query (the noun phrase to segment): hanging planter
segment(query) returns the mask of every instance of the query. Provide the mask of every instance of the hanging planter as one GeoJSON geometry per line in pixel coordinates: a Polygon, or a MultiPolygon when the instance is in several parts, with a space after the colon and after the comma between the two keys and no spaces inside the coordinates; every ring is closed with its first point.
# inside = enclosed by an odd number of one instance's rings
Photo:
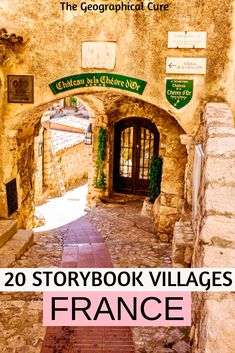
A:
{"type": "Polygon", "coordinates": [[[106,159],[106,152],[107,136],[107,132],[104,128],[100,128],[99,132],[98,141],[98,148],[96,166],[96,173],[93,184],[95,188],[98,188],[102,190],[105,190],[106,184],[106,177],[104,171],[104,163],[106,159]]]}
{"type": "Polygon", "coordinates": [[[155,155],[155,156],[152,157],[150,165],[149,176],[149,184],[150,190],[149,199],[152,204],[160,194],[161,190],[162,167],[163,162],[161,158],[155,155]]]}

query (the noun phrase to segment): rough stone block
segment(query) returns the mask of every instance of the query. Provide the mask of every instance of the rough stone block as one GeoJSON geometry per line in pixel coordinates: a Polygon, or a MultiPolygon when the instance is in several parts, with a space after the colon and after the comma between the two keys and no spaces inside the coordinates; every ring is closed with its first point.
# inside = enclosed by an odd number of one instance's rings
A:
{"type": "Polygon", "coordinates": [[[231,353],[235,352],[235,342],[234,338],[235,326],[235,300],[229,298],[218,301],[210,299],[206,300],[201,314],[202,318],[201,333],[199,330],[199,337],[203,338],[199,342],[199,346],[198,353],[231,353]]]}
{"type": "Polygon", "coordinates": [[[211,268],[224,268],[235,267],[235,249],[229,249],[218,247],[205,245],[203,248],[202,263],[202,267],[211,268]]]}
{"type": "Polygon", "coordinates": [[[182,177],[176,178],[172,180],[169,180],[169,175],[173,171],[168,171],[169,174],[164,174],[162,178],[161,191],[167,194],[175,194],[181,196],[183,196],[183,186],[182,177]]]}
{"type": "Polygon", "coordinates": [[[175,208],[174,207],[160,206],[160,211],[161,215],[174,215],[180,213],[178,212],[180,211],[175,208]]]}
{"type": "Polygon", "coordinates": [[[215,185],[209,185],[205,192],[205,194],[204,198],[206,211],[215,214],[235,215],[235,189],[234,187],[230,187],[215,185]]]}
{"type": "Polygon", "coordinates": [[[184,200],[182,200],[184,199],[177,196],[173,196],[171,200],[171,206],[177,208],[179,210],[181,210],[183,205],[184,200]]]}
{"type": "Polygon", "coordinates": [[[0,217],[3,218],[7,218],[8,216],[6,201],[6,197],[5,190],[4,192],[0,192],[0,217]]]}
{"type": "Polygon", "coordinates": [[[225,247],[233,247],[235,243],[235,232],[234,234],[235,226],[235,218],[231,218],[223,216],[216,216],[212,215],[205,218],[204,223],[202,227],[201,234],[201,238],[205,244],[206,243],[211,244],[218,245],[222,246],[224,244],[225,247]]]}
{"type": "Polygon", "coordinates": [[[33,244],[34,236],[33,231],[31,230],[18,230],[16,234],[0,249],[0,260],[1,258],[0,265],[2,267],[10,267],[13,262],[17,259],[21,257],[24,252],[33,244]]]}
{"type": "Polygon", "coordinates": [[[209,126],[207,130],[207,132],[210,137],[216,137],[214,136],[221,137],[226,137],[230,136],[230,137],[234,136],[235,138],[235,129],[233,127],[223,126],[209,126]]]}
{"type": "Polygon", "coordinates": [[[229,183],[234,183],[235,181],[235,160],[234,158],[230,159],[226,159],[226,160],[218,158],[208,158],[206,165],[205,174],[206,174],[206,178],[210,183],[214,181],[220,183],[228,184],[229,183]]]}
{"type": "Polygon", "coordinates": [[[234,127],[233,123],[233,119],[229,115],[225,115],[224,118],[222,114],[221,115],[221,119],[219,116],[219,118],[215,116],[207,118],[205,124],[207,128],[212,127],[225,127],[232,128],[234,127]]]}
{"type": "Polygon", "coordinates": [[[234,127],[233,116],[231,111],[226,103],[208,103],[206,106],[205,114],[204,115],[205,125],[208,126],[212,126],[221,125],[225,126],[234,127]]]}
{"type": "Polygon", "coordinates": [[[219,156],[219,155],[227,158],[231,157],[232,158],[235,154],[235,137],[216,137],[212,138],[209,138],[206,145],[205,152],[206,154],[211,155],[215,155],[219,156]]]}
{"type": "MultiPolygon", "coordinates": [[[[18,231],[13,237],[9,243],[10,243],[9,245],[17,244],[17,246],[15,249],[16,259],[20,258],[23,253],[33,244],[34,238],[34,234],[32,230],[18,230],[18,231]],[[11,242],[12,240],[12,244],[11,242]],[[14,240],[14,244],[13,242],[14,240]]],[[[13,245],[12,248],[14,248],[13,245]]]]}
{"type": "Polygon", "coordinates": [[[174,229],[172,247],[172,263],[173,267],[189,267],[191,261],[193,250],[193,232],[191,222],[185,221],[186,222],[180,221],[176,223],[174,229]]]}
{"type": "Polygon", "coordinates": [[[162,213],[161,206],[160,209],[160,213],[158,229],[159,236],[160,240],[164,242],[168,242],[172,237],[173,235],[173,231],[175,222],[179,219],[179,214],[173,209],[169,207],[166,207],[168,213],[162,213]]]}
{"type": "Polygon", "coordinates": [[[17,221],[13,220],[0,220],[0,247],[1,247],[16,233],[17,227],[17,221]]]}

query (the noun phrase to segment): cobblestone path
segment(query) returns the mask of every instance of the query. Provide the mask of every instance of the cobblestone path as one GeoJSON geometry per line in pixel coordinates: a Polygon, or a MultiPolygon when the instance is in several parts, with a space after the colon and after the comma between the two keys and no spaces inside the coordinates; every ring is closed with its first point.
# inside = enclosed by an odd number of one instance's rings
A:
{"type": "MultiPolygon", "coordinates": [[[[160,243],[157,239],[153,229],[153,224],[151,220],[141,215],[141,209],[142,203],[136,202],[129,202],[131,203],[121,205],[117,204],[103,204],[93,209],[86,216],[90,221],[102,235],[111,255],[112,261],[114,267],[134,267],[138,268],[163,267],[171,267],[171,244],[160,243]]],[[[136,349],[136,353],[190,353],[191,349],[189,343],[189,329],[186,327],[174,328],[176,327],[160,327],[156,328],[152,327],[139,327],[132,329],[136,349]]]]}
{"type": "MultiPolygon", "coordinates": [[[[98,256],[98,250],[95,256],[90,246],[82,245],[90,235],[91,224],[100,232],[109,250],[114,267],[171,267],[171,245],[158,242],[153,231],[153,225],[150,220],[140,215],[141,204],[136,202],[132,202],[128,204],[103,204],[89,211],[87,215],[83,217],[83,228],[86,224],[83,230],[83,238],[77,238],[77,221],[50,231],[35,233],[35,243],[23,257],[15,263],[14,267],[60,267],[63,260],[62,267],[86,267],[89,261],[91,266],[98,267],[99,256],[104,261],[103,266],[110,265],[103,246],[94,235],[90,239],[103,255],[98,256]],[[72,255],[68,245],[73,244],[73,253],[75,242],[77,246],[77,250],[72,255]],[[82,256],[78,258],[79,249],[82,256]],[[63,258],[62,260],[62,250],[64,246],[63,258]]],[[[46,329],[42,327],[42,293],[1,293],[0,298],[0,353],[40,353],[46,329]]],[[[136,349],[136,353],[190,353],[190,349],[187,328],[174,328],[170,327],[148,328],[136,328],[132,330],[136,349]]],[[[67,333],[70,337],[74,337],[74,330],[78,338],[82,336],[78,328],[71,328],[72,332],[67,333]]],[[[58,345],[57,350],[44,350],[43,353],[65,353],[58,345]]],[[[55,332],[60,336],[63,330],[62,328],[55,332]]],[[[92,337],[92,329],[85,335],[92,337]]],[[[126,350],[113,352],[111,353],[124,353],[126,350]]],[[[76,353],[76,351],[65,351],[69,353],[76,353]]],[[[95,353],[95,350],[90,350],[89,353],[95,353]]]]}
{"type": "MultiPolygon", "coordinates": [[[[43,339],[45,334],[46,328],[42,326],[42,293],[0,293],[0,353],[40,353],[43,339]]],[[[62,233],[57,229],[45,232],[40,232],[35,234],[35,244],[15,263],[13,267],[20,268],[26,267],[30,268],[43,267],[59,267],[61,263],[62,243],[62,233]]]]}
{"type": "MultiPolygon", "coordinates": [[[[43,342],[41,353],[135,353],[131,330],[127,327],[49,327],[43,342]]],[[[62,259],[62,267],[89,268],[108,268],[113,267],[108,249],[101,236],[97,231],[85,217],[81,217],[80,219],[73,222],[60,228],[63,234],[63,241],[64,243],[62,259]]]]}

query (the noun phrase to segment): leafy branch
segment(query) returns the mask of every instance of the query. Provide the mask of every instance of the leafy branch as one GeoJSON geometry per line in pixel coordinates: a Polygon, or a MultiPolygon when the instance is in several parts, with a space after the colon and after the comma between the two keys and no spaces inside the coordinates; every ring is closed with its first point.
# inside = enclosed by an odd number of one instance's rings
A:
{"type": "Polygon", "coordinates": [[[99,132],[98,141],[98,149],[96,165],[96,173],[93,184],[95,188],[100,188],[98,189],[104,190],[106,186],[106,179],[104,171],[104,162],[106,159],[106,152],[107,136],[107,132],[104,128],[100,128],[99,132]]]}
{"type": "Polygon", "coordinates": [[[149,173],[149,177],[150,197],[150,202],[154,203],[155,199],[160,195],[161,189],[162,168],[162,164],[163,164],[162,158],[158,157],[159,156],[154,155],[151,160],[149,173]]]}

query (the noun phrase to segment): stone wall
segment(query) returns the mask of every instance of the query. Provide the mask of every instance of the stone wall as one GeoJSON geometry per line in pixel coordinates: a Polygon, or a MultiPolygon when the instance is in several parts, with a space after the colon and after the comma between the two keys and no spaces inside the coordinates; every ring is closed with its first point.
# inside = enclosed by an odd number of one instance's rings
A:
{"type": "MultiPolygon", "coordinates": [[[[115,66],[112,72],[139,78],[148,82],[142,97],[144,101],[157,105],[175,117],[186,132],[192,134],[196,132],[200,122],[200,114],[205,102],[213,98],[220,101],[231,99],[231,86],[233,78],[231,74],[232,46],[232,0],[190,1],[168,0],[169,8],[168,12],[150,11],[124,11],[117,13],[111,11],[103,13],[93,12],[85,14],[81,11],[67,12],[61,10],[61,3],[57,0],[47,2],[40,0],[33,0],[30,12],[27,0],[15,1],[14,6],[7,0],[1,0],[1,24],[9,30],[22,36],[26,42],[19,56],[12,63],[12,58],[8,57],[3,66],[2,84],[4,119],[11,125],[19,122],[19,113],[23,112],[68,95],[67,92],[54,96],[48,85],[56,79],[79,73],[97,71],[96,67],[83,69],[81,57],[81,46],[83,41],[112,41],[117,43],[117,50],[115,66]],[[165,80],[167,76],[173,77],[166,74],[166,57],[186,57],[207,57],[207,75],[194,75],[194,95],[190,103],[182,109],[178,110],[169,104],[165,96],[165,80]],[[35,81],[35,103],[31,105],[7,105],[7,74],[33,74],[35,81]],[[167,31],[208,31],[207,49],[172,49],[167,46],[167,31]]],[[[88,87],[71,91],[75,94],[105,91],[105,88],[96,87],[92,88],[88,87]]],[[[177,75],[178,79],[191,79],[192,75],[177,75]]],[[[137,94],[127,93],[137,98],[137,94]]]]}
{"type": "MultiPolygon", "coordinates": [[[[155,119],[161,135],[162,147],[165,143],[168,149],[162,148],[164,159],[163,184],[160,209],[162,216],[158,222],[162,240],[168,240],[174,221],[178,219],[181,212],[184,194],[188,204],[190,204],[190,186],[192,165],[188,164],[187,190],[182,191],[184,168],[178,168],[178,163],[184,166],[186,157],[185,148],[180,145],[178,135],[184,133],[194,136],[201,124],[201,112],[205,103],[213,98],[215,101],[234,100],[231,87],[232,79],[233,44],[231,27],[233,19],[232,0],[192,1],[169,0],[169,9],[166,13],[154,11],[136,12],[132,11],[115,13],[110,11],[102,14],[96,12],[84,14],[80,11],[70,12],[62,11],[60,2],[52,0],[48,3],[41,0],[34,0],[29,11],[28,0],[15,1],[13,8],[8,0],[2,0],[0,18],[2,25],[7,28],[9,33],[15,33],[23,37],[24,42],[16,51],[8,50],[6,45],[1,44],[1,56],[4,60],[0,69],[0,102],[1,120],[0,133],[3,144],[3,153],[0,157],[0,172],[2,185],[0,185],[0,217],[6,216],[4,183],[15,177],[20,178],[17,167],[20,157],[10,145],[8,140],[12,130],[17,136],[17,131],[30,138],[34,132],[34,127],[38,122],[46,108],[53,102],[69,95],[67,91],[54,96],[48,84],[59,78],[80,73],[97,71],[96,67],[82,68],[81,47],[83,41],[111,41],[116,43],[117,48],[115,66],[110,72],[134,77],[145,80],[147,84],[142,96],[126,91],[127,99],[126,105],[119,106],[122,91],[110,88],[101,87],[85,87],[68,92],[79,97],[92,96],[96,103],[92,108],[95,112],[94,136],[96,139],[98,128],[103,125],[109,129],[108,161],[106,170],[108,187],[107,192],[112,189],[112,137],[114,121],[110,117],[122,112],[120,107],[127,115],[119,115],[117,119],[135,115],[155,119]],[[8,74],[28,74],[34,76],[35,95],[33,104],[7,104],[7,78],[8,74]],[[166,99],[166,78],[174,78],[181,79],[194,79],[194,94],[189,104],[180,110],[175,109],[166,99]],[[166,57],[207,57],[207,75],[166,75],[166,57]],[[208,31],[207,49],[172,49],[167,47],[167,31],[208,31]],[[137,98],[155,108],[157,112],[165,112],[162,117],[155,118],[138,108],[137,98]],[[128,99],[133,99],[132,109],[128,109],[128,99]],[[170,121],[174,121],[175,126],[172,133],[170,121]],[[174,179],[168,175],[172,170],[175,175],[174,179]],[[109,99],[115,93],[117,98],[109,99]],[[164,127],[161,131],[161,121],[164,127]],[[169,125],[164,125],[166,120],[169,125]]],[[[93,163],[91,167],[89,181],[92,186],[95,158],[95,145],[93,145],[93,163]]],[[[46,182],[50,183],[50,159],[49,161],[46,182]]],[[[16,139],[11,136],[11,144],[16,145],[16,139]]],[[[97,190],[93,190],[94,196],[97,190]]]]}
{"type": "MultiPolygon", "coordinates": [[[[196,213],[193,222],[193,227],[195,231],[194,238],[194,244],[193,267],[199,267],[212,268],[216,267],[221,268],[235,267],[235,238],[234,234],[235,224],[235,132],[232,113],[227,104],[219,103],[211,103],[206,106],[203,118],[204,122],[203,141],[204,163],[199,192],[196,213]]],[[[194,294],[194,307],[192,333],[193,343],[193,352],[198,353],[233,353],[235,350],[234,335],[235,329],[235,294],[231,292],[229,293],[194,294]]]]}
{"type": "Polygon", "coordinates": [[[61,185],[68,189],[76,186],[83,180],[87,179],[90,159],[89,156],[89,148],[82,142],[76,145],[65,148],[56,152],[52,152],[51,136],[51,132],[49,129],[45,129],[43,135],[41,128],[39,135],[34,140],[35,162],[35,181],[34,185],[35,191],[35,203],[41,203],[45,201],[45,197],[54,196],[61,196],[61,191],[60,189],[61,185]],[[43,143],[42,156],[38,152],[40,140],[43,143]]]}
{"type": "Polygon", "coordinates": [[[86,143],[82,142],[80,144],[70,147],[56,153],[55,158],[60,166],[65,185],[65,187],[72,187],[78,185],[83,179],[86,180],[88,176],[89,162],[89,157],[88,153],[90,148],[84,144],[86,143]]]}
{"type": "Polygon", "coordinates": [[[19,202],[18,221],[18,225],[23,228],[31,229],[33,226],[34,202],[34,147],[34,136],[20,137],[22,136],[18,135],[18,152],[19,156],[18,163],[18,198],[19,202]]]}

